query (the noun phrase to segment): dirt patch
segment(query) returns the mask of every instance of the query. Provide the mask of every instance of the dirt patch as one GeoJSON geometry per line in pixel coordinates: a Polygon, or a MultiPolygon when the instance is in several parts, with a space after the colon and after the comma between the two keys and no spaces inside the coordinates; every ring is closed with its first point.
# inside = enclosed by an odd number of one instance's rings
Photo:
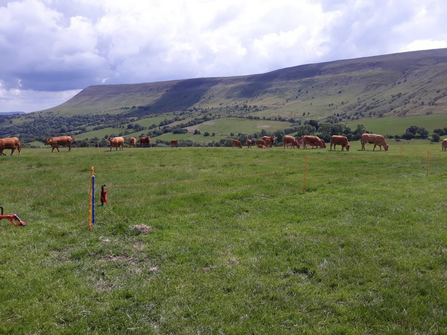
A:
{"type": "Polygon", "coordinates": [[[270,126],[272,125],[259,124],[258,123],[257,128],[263,128],[264,129],[272,127],[270,126]]]}
{"type": "Polygon", "coordinates": [[[152,227],[142,224],[140,225],[134,225],[132,228],[132,229],[137,231],[144,235],[145,235],[149,234],[152,230],[152,227]]]}
{"type": "Polygon", "coordinates": [[[98,262],[104,262],[108,261],[119,262],[123,262],[132,264],[136,264],[137,262],[136,260],[131,257],[121,256],[109,255],[107,255],[103,257],[98,259],[98,262]]]}
{"type": "Polygon", "coordinates": [[[188,127],[184,128],[190,132],[194,132],[195,130],[199,130],[200,125],[213,125],[216,123],[213,121],[207,121],[201,124],[188,127]]]}
{"type": "Polygon", "coordinates": [[[143,250],[146,245],[147,244],[143,243],[137,242],[138,243],[134,243],[133,247],[138,250],[143,250]]]}

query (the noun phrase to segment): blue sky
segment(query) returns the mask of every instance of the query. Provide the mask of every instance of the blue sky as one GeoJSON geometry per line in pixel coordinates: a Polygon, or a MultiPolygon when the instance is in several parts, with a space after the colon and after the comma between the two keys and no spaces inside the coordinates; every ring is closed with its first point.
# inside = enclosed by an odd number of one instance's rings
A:
{"type": "Polygon", "coordinates": [[[228,76],[258,73],[301,64],[406,51],[447,47],[447,2],[439,0],[428,1],[402,0],[264,0],[253,1],[215,0],[160,1],[140,0],[27,0],[18,1],[0,0],[0,111],[34,111],[55,106],[65,101],[89,85],[147,82],[209,76],[228,76]]]}

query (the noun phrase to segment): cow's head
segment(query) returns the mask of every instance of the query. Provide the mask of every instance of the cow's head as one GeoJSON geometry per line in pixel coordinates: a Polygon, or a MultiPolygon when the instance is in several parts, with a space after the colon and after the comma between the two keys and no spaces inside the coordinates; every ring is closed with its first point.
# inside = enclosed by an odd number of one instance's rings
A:
{"type": "Polygon", "coordinates": [[[114,137],[109,137],[108,140],[110,142],[112,142],[113,138],[114,137]]]}
{"type": "Polygon", "coordinates": [[[320,147],[322,148],[326,148],[326,144],[324,140],[321,139],[320,142],[320,147]]]}
{"type": "Polygon", "coordinates": [[[389,146],[390,145],[386,144],[384,146],[385,151],[388,151],[389,146]]]}
{"type": "Polygon", "coordinates": [[[46,138],[48,139],[45,139],[45,145],[48,145],[50,141],[50,138],[46,138]]]}
{"type": "Polygon", "coordinates": [[[349,142],[346,146],[346,150],[349,151],[350,147],[349,142]]]}

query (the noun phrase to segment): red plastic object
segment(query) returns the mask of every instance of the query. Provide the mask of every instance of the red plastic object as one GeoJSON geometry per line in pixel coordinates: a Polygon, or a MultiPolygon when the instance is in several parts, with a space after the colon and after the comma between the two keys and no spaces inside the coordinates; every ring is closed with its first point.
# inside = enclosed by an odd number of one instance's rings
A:
{"type": "Polygon", "coordinates": [[[19,218],[16,214],[12,214],[10,215],[0,215],[0,219],[6,219],[10,221],[10,222],[16,226],[24,226],[27,224],[19,218]]]}
{"type": "Polygon", "coordinates": [[[106,204],[108,200],[107,197],[107,190],[105,188],[106,185],[102,185],[101,190],[101,205],[102,205],[106,204]]]}
{"type": "Polygon", "coordinates": [[[18,226],[24,226],[27,224],[21,220],[16,214],[7,215],[3,215],[3,207],[0,206],[0,220],[2,219],[6,219],[10,221],[13,225],[18,226]]]}

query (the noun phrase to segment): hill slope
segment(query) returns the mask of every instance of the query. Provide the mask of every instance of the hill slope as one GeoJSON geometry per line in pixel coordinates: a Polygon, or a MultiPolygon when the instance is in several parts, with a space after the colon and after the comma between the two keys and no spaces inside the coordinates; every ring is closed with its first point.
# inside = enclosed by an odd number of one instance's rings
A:
{"type": "Polygon", "coordinates": [[[46,111],[70,115],[95,112],[114,113],[126,111],[138,116],[180,111],[194,107],[206,109],[232,109],[235,104],[255,105],[261,110],[253,114],[286,117],[308,115],[313,118],[320,118],[339,113],[351,118],[373,116],[377,117],[388,116],[424,115],[428,113],[442,113],[446,111],[447,81],[447,48],[438,50],[422,51],[298,66],[256,75],[222,78],[204,78],[152,83],[124,85],[105,85],[88,87],[64,104],[46,111]]]}

